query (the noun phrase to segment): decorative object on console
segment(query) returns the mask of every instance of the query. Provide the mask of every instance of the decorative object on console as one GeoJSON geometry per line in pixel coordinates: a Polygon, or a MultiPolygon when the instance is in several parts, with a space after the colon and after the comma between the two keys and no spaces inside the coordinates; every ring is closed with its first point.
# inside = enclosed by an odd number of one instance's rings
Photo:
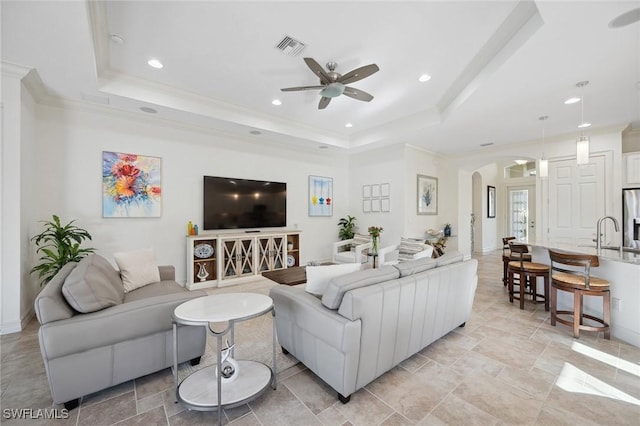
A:
{"type": "Polygon", "coordinates": [[[451,224],[447,223],[447,225],[446,223],[443,229],[444,233],[445,238],[446,237],[450,237],[451,235],[451,224]]]}
{"type": "Polygon", "coordinates": [[[30,269],[30,273],[38,272],[38,278],[42,278],[40,285],[43,286],[61,270],[63,266],[69,262],[77,262],[89,254],[94,252],[95,248],[81,248],[82,241],[92,239],[91,235],[85,230],[74,225],[75,219],[65,225],[61,225],[59,217],[53,214],[52,221],[43,221],[46,230],[30,239],[35,242],[37,248],[36,253],[43,254],[38,260],[42,262],[30,269]]]}
{"type": "Polygon", "coordinates": [[[194,248],[194,255],[199,258],[201,259],[205,259],[210,257],[214,255],[214,250],[213,246],[207,243],[200,243],[202,244],[197,244],[194,248]]]}
{"type": "Polygon", "coordinates": [[[333,216],[333,178],[314,176],[309,176],[309,194],[308,215],[313,217],[316,216],[333,216]]]}
{"type": "Polygon", "coordinates": [[[154,157],[131,154],[103,151],[102,183],[103,189],[103,217],[161,217],[161,161],[160,157],[154,157]]]}
{"type": "Polygon", "coordinates": [[[295,260],[294,256],[290,255],[287,255],[287,265],[288,267],[292,267],[295,266],[295,260]]]}
{"type": "Polygon", "coordinates": [[[209,273],[206,269],[206,264],[204,263],[198,263],[199,270],[197,274],[198,279],[201,281],[201,282],[206,280],[209,275],[209,273]]]}
{"type": "Polygon", "coordinates": [[[495,218],[496,216],[496,191],[494,186],[487,186],[487,217],[490,218],[495,218]]]}
{"type": "Polygon", "coordinates": [[[417,214],[422,215],[438,215],[438,179],[434,177],[423,175],[417,175],[417,214]]]}

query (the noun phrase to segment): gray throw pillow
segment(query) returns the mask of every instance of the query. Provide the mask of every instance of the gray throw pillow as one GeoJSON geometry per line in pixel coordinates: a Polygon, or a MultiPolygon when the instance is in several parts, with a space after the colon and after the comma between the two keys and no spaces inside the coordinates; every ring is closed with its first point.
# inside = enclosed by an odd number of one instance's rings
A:
{"type": "Polygon", "coordinates": [[[115,305],[121,304],[124,298],[124,288],[118,272],[107,260],[97,254],[91,254],[80,261],[76,267],[65,280],[61,290],[68,304],[78,312],[85,313],[94,312],[115,305]]]}

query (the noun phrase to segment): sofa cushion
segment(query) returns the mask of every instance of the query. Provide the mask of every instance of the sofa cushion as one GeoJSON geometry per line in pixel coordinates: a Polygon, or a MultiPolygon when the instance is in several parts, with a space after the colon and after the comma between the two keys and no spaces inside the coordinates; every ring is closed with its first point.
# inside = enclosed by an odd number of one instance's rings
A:
{"type": "Polygon", "coordinates": [[[124,292],[119,274],[107,260],[101,256],[92,254],[81,260],[65,280],[62,288],[62,292],[67,302],[77,311],[83,313],[93,312],[122,303],[124,296],[124,292]]]}
{"type": "Polygon", "coordinates": [[[408,261],[393,265],[399,272],[400,277],[404,277],[428,270],[434,268],[438,266],[437,260],[430,258],[422,258],[420,259],[408,261]]]}
{"type": "Polygon", "coordinates": [[[73,310],[64,298],[62,291],[62,287],[67,277],[77,266],[77,262],[69,262],[62,267],[58,272],[46,285],[38,295],[35,300],[34,307],[37,318],[40,324],[44,324],[55,321],[71,318],[74,314],[73,310]]]}
{"type": "Polygon", "coordinates": [[[454,263],[460,262],[464,260],[464,254],[458,251],[452,251],[444,254],[436,259],[438,267],[448,265],[454,263]]]}
{"type": "Polygon", "coordinates": [[[124,303],[127,303],[159,296],[184,293],[190,291],[171,280],[165,280],[153,283],[124,294],[124,303]]]}
{"type": "Polygon", "coordinates": [[[367,269],[359,271],[333,278],[329,282],[322,298],[322,304],[330,309],[336,309],[340,306],[343,297],[346,292],[358,288],[363,287],[398,278],[399,274],[398,270],[392,266],[383,266],[376,269],[367,269]]]}
{"type": "Polygon", "coordinates": [[[418,240],[406,238],[402,238],[398,250],[398,261],[401,262],[407,261],[429,256],[430,252],[425,250],[430,246],[424,244],[423,240],[418,240]]]}
{"type": "Polygon", "coordinates": [[[315,295],[322,296],[324,293],[329,282],[333,278],[353,272],[361,270],[362,266],[360,263],[346,263],[344,264],[312,266],[306,266],[306,285],[305,290],[310,293],[315,295]]]}
{"type": "Polygon", "coordinates": [[[126,252],[113,253],[115,260],[120,270],[125,293],[149,284],[160,281],[160,275],[153,250],[150,248],[126,252]]]}

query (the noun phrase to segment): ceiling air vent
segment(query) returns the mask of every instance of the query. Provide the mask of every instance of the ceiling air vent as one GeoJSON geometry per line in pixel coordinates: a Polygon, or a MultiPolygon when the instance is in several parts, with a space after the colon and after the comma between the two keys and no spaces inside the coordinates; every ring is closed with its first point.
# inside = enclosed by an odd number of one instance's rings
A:
{"type": "Polygon", "coordinates": [[[305,44],[299,41],[294,39],[287,35],[284,36],[284,37],[275,47],[280,50],[284,53],[290,56],[296,56],[305,48],[305,44]]]}

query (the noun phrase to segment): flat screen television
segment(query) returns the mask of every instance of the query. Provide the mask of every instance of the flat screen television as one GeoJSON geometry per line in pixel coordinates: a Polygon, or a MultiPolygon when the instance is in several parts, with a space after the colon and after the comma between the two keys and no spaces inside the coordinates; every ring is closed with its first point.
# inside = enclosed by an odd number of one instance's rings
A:
{"type": "Polygon", "coordinates": [[[244,229],[278,227],[286,227],[286,183],[221,177],[204,176],[204,188],[203,229],[207,230],[224,229],[244,229]]]}

